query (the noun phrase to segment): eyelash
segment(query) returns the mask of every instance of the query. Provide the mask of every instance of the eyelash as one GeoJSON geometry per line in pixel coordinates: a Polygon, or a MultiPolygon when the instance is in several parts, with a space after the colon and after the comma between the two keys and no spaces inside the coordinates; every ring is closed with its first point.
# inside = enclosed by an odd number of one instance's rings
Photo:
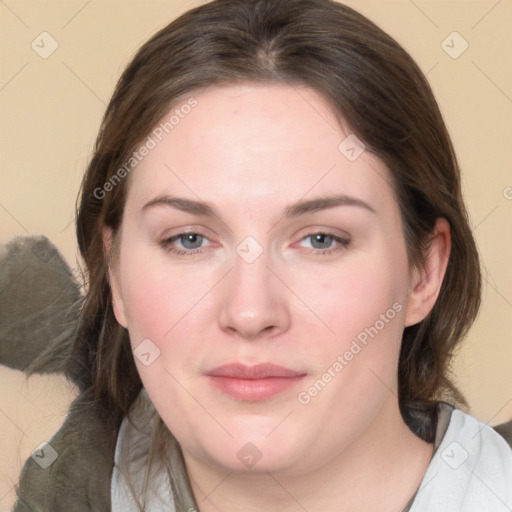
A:
{"type": "MultiPolygon", "coordinates": [[[[203,238],[208,239],[208,238],[204,233],[197,231],[192,231],[190,232],[182,232],[169,238],[162,240],[160,244],[164,250],[178,256],[188,256],[202,252],[201,248],[189,250],[176,249],[171,245],[177,240],[186,235],[198,235],[203,238]]],[[[299,240],[302,241],[317,235],[324,235],[330,237],[335,242],[339,244],[337,247],[329,248],[325,250],[313,248],[309,253],[318,256],[327,256],[344,249],[350,245],[350,240],[336,236],[332,233],[320,231],[310,233],[299,240]]]]}

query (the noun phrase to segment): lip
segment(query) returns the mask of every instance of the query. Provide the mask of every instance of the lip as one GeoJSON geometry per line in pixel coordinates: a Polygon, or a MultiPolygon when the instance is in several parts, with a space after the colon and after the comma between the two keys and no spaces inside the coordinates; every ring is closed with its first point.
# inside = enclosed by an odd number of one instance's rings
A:
{"type": "Polygon", "coordinates": [[[252,366],[246,366],[239,363],[234,363],[218,367],[210,371],[206,374],[209,378],[212,386],[224,393],[241,400],[252,401],[261,401],[266,400],[284,391],[297,384],[306,374],[287,368],[269,363],[263,363],[252,366]]]}

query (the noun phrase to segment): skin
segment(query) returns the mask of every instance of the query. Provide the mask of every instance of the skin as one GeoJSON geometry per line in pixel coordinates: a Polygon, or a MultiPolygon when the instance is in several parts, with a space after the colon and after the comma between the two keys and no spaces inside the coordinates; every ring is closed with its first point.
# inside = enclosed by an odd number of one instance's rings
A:
{"type": "MultiPolygon", "coordinates": [[[[161,354],[147,367],[135,358],[140,376],[159,414],[180,443],[200,511],[322,510],[326,511],[401,510],[418,488],[432,455],[432,446],[418,439],[405,425],[398,409],[396,372],[403,328],[421,321],[435,305],[450,253],[449,224],[438,218],[428,259],[422,269],[409,268],[399,212],[386,165],[367,150],[351,163],[337,148],[348,134],[323,98],[311,89],[274,85],[213,86],[195,96],[198,104],[139,164],[130,176],[125,212],[110,274],[116,319],[128,329],[133,349],[146,338],[159,348],[161,354]],[[233,361],[249,365],[268,361],[307,374],[299,384],[269,399],[255,402],[235,399],[212,387],[204,372],[233,361]],[[402,309],[305,405],[296,398],[324,374],[362,332],[396,304],[402,309]],[[374,211],[347,204],[287,219],[282,213],[290,203],[336,193],[364,200],[374,211]],[[143,206],[162,194],[207,202],[218,210],[218,218],[187,213],[167,205],[143,206]],[[167,250],[194,251],[183,237],[164,247],[161,242],[187,230],[207,235],[194,242],[201,252],[181,256],[167,250]],[[262,248],[260,257],[248,264],[235,250],[247,236],[252,236],[262,248]],[[249,469],[236,455],[248,441],[256,447],[262,458],[249,469]],[[321,232],[350,240],[346,246],[328,238],[316,243],[310,235],[321,232]]],[[[103,231],[107,251],[113,245],[110,231],[103,231]]]]}

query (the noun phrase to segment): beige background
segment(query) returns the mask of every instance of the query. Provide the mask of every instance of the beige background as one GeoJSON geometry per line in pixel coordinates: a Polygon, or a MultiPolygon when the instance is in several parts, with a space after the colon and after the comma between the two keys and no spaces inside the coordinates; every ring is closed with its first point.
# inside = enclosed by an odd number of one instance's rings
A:
{"type": "MultiPolygon", "coordinates": [[[[0,0],[1,71],[0,76],[1,139],[0,240],[23,233],[43,233],[56,243],[72,266],[77,266],[73,221],[75,200],[81,178],[99,126],[100,119],[120,73],[138,47],[158,29],[189,8],[200,4],[200,0],[134,1],[109,0],[47,1],[0,0]],[[44,30],[58,42],[58,50],[44,60],[30,46],[44,30]]],[[[390,33],[410,52],[427,75],[443,111],[464,171],[464,191],[475,235],[485,267],[483,310],[454,366],[459,384],[469,401],[473,415],[492,425],[512,417],[512,346],[508,323],[512,310],[512,279],[509,265],[512,260],[512,137],[512,85],[511,52],[512,0],[447,1],[413,0],[385,1],[346,1],[390,33]],[[441,43],[456,30],[470,46],[455,60],[444,51],[441,43]]],[[[10,510],[14,499],[13,485],[25,460],[40,442],[47,441],[60,425],[75,391],[65,380],[54,377],[35,377],[26,382],[21,374],[0,366],[0,511],[10,510]]],[[[454,53],[462,48],[463,41],[452,35],[446,41],[454,53]]]]}

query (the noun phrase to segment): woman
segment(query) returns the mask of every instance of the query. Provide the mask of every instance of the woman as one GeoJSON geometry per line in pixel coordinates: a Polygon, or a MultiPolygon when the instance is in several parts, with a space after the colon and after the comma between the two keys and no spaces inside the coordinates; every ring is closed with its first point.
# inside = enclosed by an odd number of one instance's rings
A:
{"type": "Polygon", "coordinates": [[[107,411],[116,446],[111,510],[244,511],[257,510],[506,511],[512,507],[512,450],[499,434],[454,406],[466,405],[449,378],[450,357],[476,317],[480,301],[479,261],[461,193],[460,174],[454,151],[433,94],[418,66],[396,42],[356,11],[330,0],[216,0],[186,13],[148,40],[125,70],[109,105],[83,182],[77,220],[77,236],[90,280],[73,355],[83,364],[84,383],[107,411]]]}

